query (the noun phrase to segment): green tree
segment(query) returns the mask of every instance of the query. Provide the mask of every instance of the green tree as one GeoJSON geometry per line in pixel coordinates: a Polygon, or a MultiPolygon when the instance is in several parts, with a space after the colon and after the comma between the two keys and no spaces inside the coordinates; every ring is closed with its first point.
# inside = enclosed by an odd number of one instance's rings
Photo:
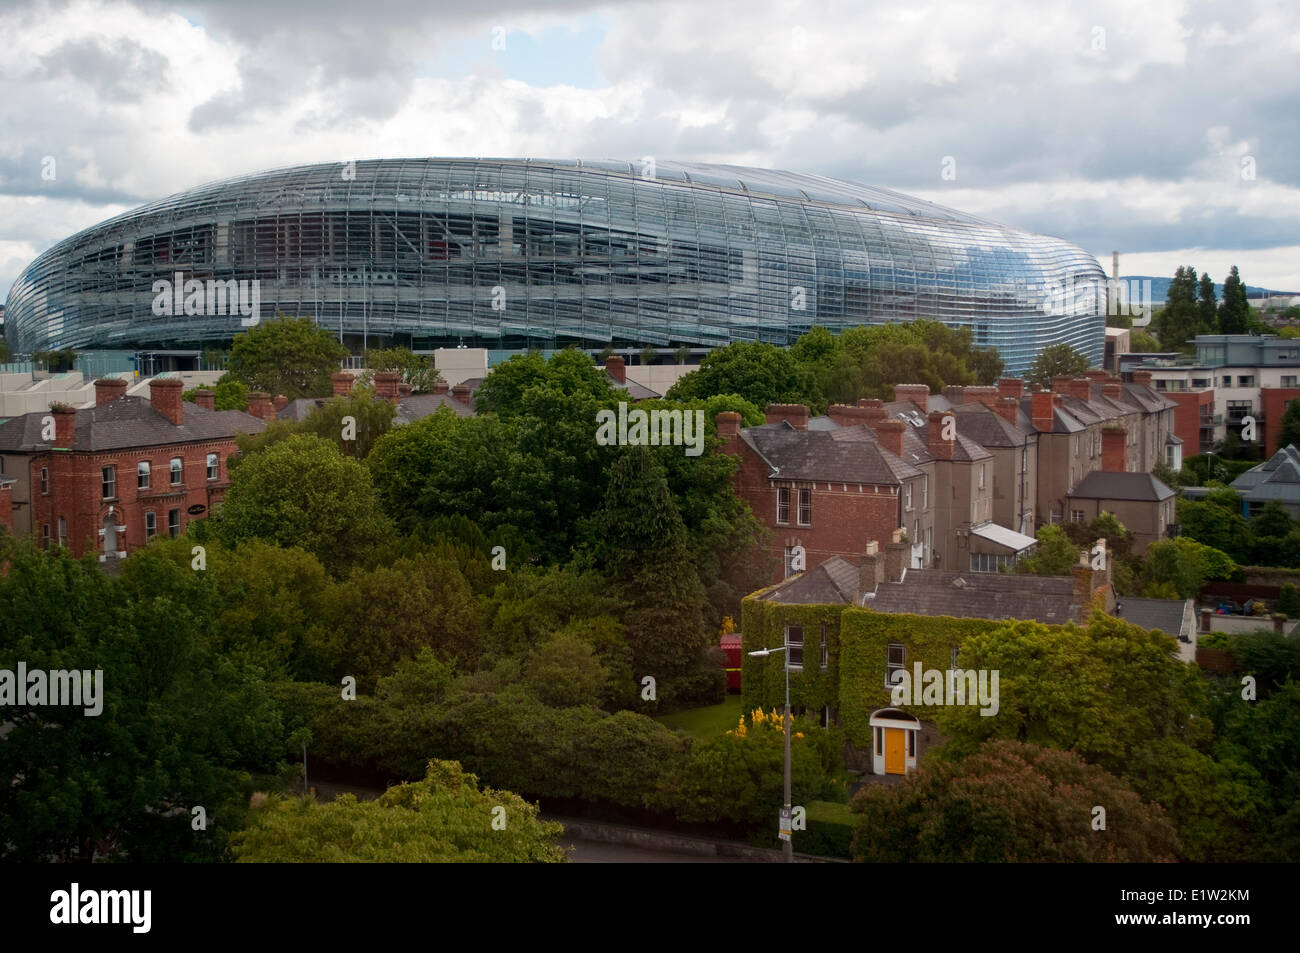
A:
{"type": "Polygon", "coordinates": [[[612,387],[608,376],[595,366],[590,356],[575,348],[569,348],[555,354],[548,360],[536,352],[516,355],[493,368],[476,393],[476,407],[480,413],[495,413],[507,420],[525,412],[525,395],[530,389],[541,388],[557,392],[567,399],[587,398],[603,406],[618,399],[618,391],[612,387]]]}
{"type": "Polygon", "coordinates": [[[1199,326],[1206,329],[1215,329],[1219,328],[1218,311],[1218,305],[1213,281],[1207,272],[1202,272],[1197,288],[1197,318],[1199,326]]]}
{"type": "Polygon", "coordinates": [[[1292,583],[1287,582],[1281,586],[1277,607],[1277,611],[1290,619],[1300,618],[1300,590],[1292,583]]]}
{"type": "Polygon", "coordinates": [[[393,527],[382,510],[368,470],[362,463],[344,456],[334,444],[314,435],[296,434],[245,460],[232,474],[232,484],[219,512],[213,518],[215,534],[229,546],[245,539],[261,539],[285,547],[299,547],[315,555],[327,568],[336,573],[357,562],[373,547],[390,539],[393,527]]]}
{"type": "Polygon", "coordinates": [[[1171,583],[1181,598],[1191,598],[1197,594],[1207,579],[1231,579],[1238,571],[1237,565],[1226,553],[1187,537],[1182,537],[1172,540],[1160,540],[1149,545],[1141,572],[1147,583],[1171,583]]]}
{"type": "Polygon", "coordinates": [[[1039,544],[1027,555],[1022,557],[1015,563],[1014,572],[1023,574],[1046,575],[1054,576],[1069,575],[1078,562],[1081,548],[1073,542],[1065,529],[1057,525],[1046,524],[1040,527],[1036,535],[1039,544]]]}
{"type": "Polygon", "coordinates": [[[1130,349],[1136,353],[1156,353],[1161,351],[1160,342],[1151,334],[1141,330],[1134,330],[1130,336],[1130,349]]]}
{"type": "Polygon", "coordinates": [[[864,396],[892,400],[894,385],[898,383],[927,384],[935,393],[947,385],[973,384],[982,379],[994,380],[1001,372],[1000,356],[975,346],[971,328],[953,328],[927,319],[881,325],[863,326],[844,331],[837,338],[834,364],[825,395],[831,402],[852,403],[864,396]]]}
{"type": "Polygon", "coordinates": [[[1050,388],[1054,377],[1080,377],[1091,365],[1091,360],[1065,343],[1057,343],[1044,348],[1038,355],[1025,376],[1026,381],[1050,388]]]}
{"type": "Polygon", "coordinates": [[[1218,320],[1219,332],[1223,334],[1247,334],[1250,321],[1250,308],[1247,297],[1246,287],[1240,278],[1237,266],[1233,265],[1223,287],[1223,301],[1218,310],[1218,320]]]}
{"type": "Polygon", "coordinates": [[[1197,334],[1212,332],[1215,325],[1203,323],[1197,300],[1197,277],[1195,268],[1179,266],[1169,286],[1166,302],[1158,317],[1153,320],[1153,325],[1159,337],[1164,350],[1183,350],[1197,334]]]}
{"type": "Polygon", "coordinates": [[[334,442],[345,455],[358,459],[367,457],[378,439],[393,428],[396,417],[396,407],[388,401],[375,399],[373,389],[358,385],[346,396],[333,397],[311,411],[298,428],[299,432],[309,433],[334,442]]]}
{"type": "Polygon", "coordinates": [[[386,371],[400,373],[402,381],[411,385],[413,393],[427,393],[432,391],[434,383],[442,377],[434,366],[429,356],[416,354],[407,347],[395,347],[386,349],[371,349],[366,352],[364,361],[367,368],[373,371],[386,371]]]}
{"type": "Polygon", "coordinates": [[[609,672],[601,664],[592,645],[573,631],[559,633],[531,652],[523,666],[523,683],[542,703],[555,707],[596,706],[605,687],[609,672]]]}
{"type": "Polygon", "coordinates": [[[1279,435],[1279,445],[1283,447],[1294,445],[1300,446],[1300,400],[1289,400],[1281,418],[1281,427],[1279,435]]]}
{"type": "Polygon", "coordinates": [[[764,342],[739,341],[713,351],[704,357],[698,369],[683,376],[668,390],[667,399],[675,401],[693,401],[724,394],[737,395],[761,408],[773,403],[792,403],[807,402],[810,381],[789,350],[764,342]]]}
{"type": "Polygon", "coordinates": [[[328,330],[316,326],[310,318],[293,319],[279,314],[275,320],[264,322],[248,331],[235,336],[227,363],[230,374],[250,389],[286,396],[291,400],[303,397],[322,397],[332,393],[331,374],[338,370],[340,361],[348,356],[347,350],[328,330]]]}
{"type": "Polygon", "coordinates": [[[233,851],[238,862],[288,862],[293,863],[360,862],[434,863],[449,862],[523,863],[564,861],[564,853],[555,842],[562,832],[561,824],[541,820],[538,807],[508,791],[478,788],[478,779],[453,761],[430,761],[423,781],[396,785],[373,801],[359,801],[349,793],[326,805],[311,798],[287,799],[276,797],[251,810],[248,827],[233,837],[233,851]]]}
{"type": "Polygon", "coordinates": [[[853,844],[854,859],[859,862],[890,863],[980,862],[1155,862],[1176,860],[1181,850],[1177,835],[1159,806],[1145,802],[1119,778],[1069,753],[1007,740],[993,741],[959,763],[929,763],[895,787],[867,785],[850,804],[858,818],[853,844]],[[1106,830],[1093,829],[1093,807],[1106,806],[1106,830]]]}

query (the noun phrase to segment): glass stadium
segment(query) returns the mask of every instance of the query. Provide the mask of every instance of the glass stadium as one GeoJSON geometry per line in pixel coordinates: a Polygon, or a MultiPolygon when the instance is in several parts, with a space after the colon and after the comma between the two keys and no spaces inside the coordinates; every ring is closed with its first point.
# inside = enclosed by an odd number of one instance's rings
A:
{"type": "Polygon", "coordinates": [[[698,163],[419,158],[303,166],[208,184],[141,207],[74,235],[41,254],[17,279],[7,300],[5,334],[14,352],[65,347],[119,349],[200,347],[227,340],[253,322],[219,308],[157,308],[158,281],[257,282],[261,320],[283,313],[310,317],[354,347],[394,342],[418,349],[461,345],[491,349],[717,346],[741,339],[787,344],[815,324],[835,329],[925,317],[972,328],[977,344],[999,347],[1009,372],[1022,371],[1045,346],[1064,340],[1099,363],[1103,346],[1105,274],[1092,256],[1062,240],[1013,229],[887,190],[811,175],[698,163]]]}

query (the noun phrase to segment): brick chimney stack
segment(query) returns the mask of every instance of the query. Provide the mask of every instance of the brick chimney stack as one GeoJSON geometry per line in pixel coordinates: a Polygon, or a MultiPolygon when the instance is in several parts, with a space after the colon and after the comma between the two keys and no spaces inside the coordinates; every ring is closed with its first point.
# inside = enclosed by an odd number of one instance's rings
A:
{"type": "Polygon", "coordinates": [[[611,355],[606,360],[605,369],[611,379],[618,384],[622,384],[626,383],[626,372],[625,359],[619,355],[611,355]]]}
{"type": "Polygon", "coordinates": [[[393,371],[377,371],[373,376],[376,399],[385,400],[395,404],[399,398],[398,388],[401,375],[393,371]]]}
{"type": "Polygon", "coordinates": [[[182,381],[178,378],[165,378],[155,377],[150,382],[150,396],[152,407],[175,425],[180,425],[183,421],[182,393],[183,389],[182,381]]]}
{"type": "Polygon", "coordinates": [[[1104,611],[1113,612],[1115,604],[1115,598],[1111,583],[1110,561],[1112,557],[1108,551],[1105,539],[1101,538],[1080,554],[1080,559],[1071,572],[1074,578],[1073,591],[1073,598],[1079,612],[1079,617],[1076,621],[1086,624],[1094,602],[1100,603],[1104,611]],[[1092,551],[1100,546],[1105,555],[1104,569],[1092,570],[1092,551]]]}
{"type": "Polygon", "coordinates": [[[432,392],[435,395],[444,395],[448,393],[449,389],[449,384],[445,379],[439,378],[434,382],[432,392]]]}
{"type": "Polygon", "coordinates": [[[354,381],[353,375],[341,370],[331,375],[332,391],[334,396],[347,396],[351,391],[354,381]]]}
{"type": "Polygon", "coordinates": [[[970,402],[978,402],[992,409],[999,395],[996,386],[971,386],[965,388],[965,401],[970,402]]]}
{"type": "Polygon", "coordinates": [[[904,436],[906,425],[903,421],[896,419],[882,419],[871,423],[871,427],[875,430],[878,444],[884,449],[899,457],[903,455],[904,436]]]}
{"type": "Polygon", "coordinates": [[[865,419],[869,421],[885,419],[887,415],[883,401],[876,399],[868,399],[864,398],[857,401],[856,406],[867,411],[865,419]]]}
{"type": "Polygon", "coordinates": [[[1091,397],[1091,381],[1086,378],[1075,378],[1070,380],[1068,393],[1074,398],[1082,400],[1089,400],[1091,397]]]}
{"type": "Polygon", "coordinates": [[[1109,373],[1103,369],[1097,368],[1092,368],[1084,371],[1084,376],[1091,382],[1102,382],[1108,379],[1109,373]]]}
{"type": "Polygon", "coordinates": [[[0,524],[10,533],[14,533],[14,526],[12,514],[12,488],[15,484],[11,481],[0,481],[0,524]]]}
{"type": "Polygon", "coordinates": [[[1108,380],[1102,384],[1102,392],[1103,396],[1110,400],[1118,402],[1122,400],[1124,395],[1123,386],[1121,382],[1108,380]]]}
{"type": "Polygon", "coordinates": [[[738,412],[730,411],[723,411],[718,413],[715,419],[716,433],[722,445],[720,449],[724,452],[730,450],[734,442],[738,439],[742,422],[742,417],[738,412]]]}
{"type": "Polygon", "coordinates": [[[274,409],[268,393],[259,391],[248,392],[248,414],[263,420],[268,420],[274,416],[274,409]]]}
{"type": "Polygon", "coordinates": [[[205,409],[209,411],[215,411],[215,392],[206,388],[196,391],[194,402],[197,406],[205,409]]]}
{"type": "Polygon", "coordinates": [[[959,405],[967,401],[966,390],[966,386],[954,385],[945,385],[942,390],[942,394],[948,401],[952,405],[959,405]]]}
{"type": "Polygon", "coordinates": [[[1072,378],[1064,377],[1053,377],[1051,390],[1055,393],[1061,395],[1069,395],[1072,381],[1072,378]]]}
{"type": "Polygon", "coordinates": [[[806,431],[808,426],[809,412],[807,405],[799,404],[770,404],[765,410],[765,423],[778,423],[784,420],[797,430],[806,431]]]}
{"type": "MultiPolygon", "coordinates": [[[[842,427],[861,426],[866,425],[870,419],[876,419],[871,412],[870,408],[858,406],[838,405],[828,407],[827,415],[833,422],[842,427]]],[[[883,406],[881,412],[883,416],[883,406]]]]}
{"type": "Polygon", "coordinates": [[[886,555],[880,551],[877,541],[871,541],[866,544],[865,553],[860,559],[859,570],[859,593],[875,592],[880,583],[884,581],[886,570],[886,555]]]}
{"type": "Polygon", "coordinates": [[[1018,399],[1023,396],[1024,390],[1024,383],[1022,379],[1010,378],[1001,378],[997,383],[997,390],[999,397],[1008,396],[1013,397],[1018,399]]]}
{"type": "Polygon", "coordinates": [[[931,393],[927,384],[898,384],[893,387],[895,401],[904,401],[909,400],[916,404],[925,413],[928,409],[928,399],[931,393]]]}
{"type": "Polygon", "coordinates": [[[1132,377],[1133,383],[1143,386],[1150,387],[1152,383],[1152,374],[1150,371],[1139,370],[1132,372],[1132,377]]]}
{"type": "Polygon", "coordinates": [[[1050,432],[1053,427],[1054,417],[1055,395],[1049,391],[1039,391],[1032,394],[1032,421],[1035,429],[1041,432],[1050,432]]]}
{"type": "Polygon", "coordinates": [[[1009,396],[1001,396],[997,399],[994,409],[1001,417],[1013,425],[1018,424],[1019,400],[1017,397],[1009,396]]]}
{"type": "Polygon", "coordinates": [[[1126,429],[1121,426],[1105,426],[1102,431],[1102,470],[1109,472],[1127,472],[1127,448],[1128,434],[1126,429]]]}
{"type": "Polygon", "coordinates": [[[956,424],[956,415],[950,412],[934,411],[929,413],[927,438],[929,453],[937,459],[951,460],[953,456],[955,444],[956,424]],[[953,436],[948,439],[944,439],[944,432],[950,428],[953,436]]]}
{"type": "Polygon", "coordinates": [[[466,384],[461,383],[452,387],[450,392],[452,399],[464,405],[469,406],[471,399],[471,388],[466,384]]]}
{"type": "Polygon", "coordinates": [[[285,409],[288,405],[289,401],[286,395],[281,394],[275,396],[272,402],[273,408],[276,414],[285,409]]]}
{"type": "Polygon", "coordinates": [[[892,534],[893,538],[886,546],[885,561],[885,576],[888,581],[897,583],[902,581],[904,573],[907,567],[909,544],[901,541],[902,529],[895,529],[892,534]]]}
{"type": "Polygon", "coordinates": [[[52,446],[62,448],[71,448],[75,440],[76,418],[76,409],[66,405],[59,405],[50,407],[55,421],[55,434],[52,446]]]}
{"type": "Polygon", "coordinates": [[[125,395],[128,385],[126,380],[119,378],[102,378],[95,380],[96,406],[102,406],[125,395]]]}

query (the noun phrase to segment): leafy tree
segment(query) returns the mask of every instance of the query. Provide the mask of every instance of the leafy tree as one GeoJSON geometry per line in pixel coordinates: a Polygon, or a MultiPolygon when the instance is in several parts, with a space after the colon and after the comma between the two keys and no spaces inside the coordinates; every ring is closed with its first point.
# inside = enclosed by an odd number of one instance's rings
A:
{"type": "Polygon", "coordinates": [[[1175,860],[1181,851],[1177,835],[1159,806],[1146,803],[1120,779],[1070,753],[1008,740],[991,741],[959,763],[927,763],[896,787],[869,785],[854,798],[850,808],[858,817],[852,849],[855,861],[882,863],[984,862],[1150,862],[1175,860]],[[1093,830],[1093,806],[1105,805],[1108,819],[1105,830],[1093,830]]]}
{"type": "Polygon", "coordinates": [[[1169,540],[1160,540],[1150,544],[1142,570],[1143,579],[1150,583],[1172,583],[1180,598],[1191,598],[1197,594],[1207,579],[1229,579],[1237,573],[1238,567],[1230,557],[1221,551],[1186,537],[1169,540]]]}
{"type": "Polygon", "coordinates": [[[1213,332],[1214,322],[1205,323],[1197,302],[1197,277],[1195,268],[1179,266],[1169,286],[1166,302],[1157,319],[1153,317],[1153,325],[1165,350],[1182,350],[1197,334],[1213,332]]]}
{"type": "Polygon", "coordinates": [[[1134,353],[1156,353],[1162,350],[1160,343],[1155,337],[1146,331],[1134,330],[1130,336],[1130,347],[1134,353]]]}
{"type": "Polygon", "coordinates": [[[310,318],[295,319],[279,314],[275,320],[264,322],[246,332],[235,336],[227,363],[230,374],[250,389],[264,391],[274,395],[282,394],[290,399],[327,396],[332,392],[331,374],[338,370],[340,361],[348,356],[347,350],[328,330],[316,326],[310,318]]]}
{"type": "Polygon", "coordinates": [[[1223,287],[1223,301],[1218,310],[1218,320],[1219,332],[1223,334],[1240,334],[1247,333],[1250,319],[1250,307],[1248,302],[1246,288],[1239,275],[1237,266],[1233,265],[1223,287]]]}
{"type": "Polygon", "coordinates": [[[1292,583],[1287,582],[1280,587],[1280,594],[1277,605],[1277,611],[1292,619],[1300,617],[1300,590],[1292,583]]]}
{"type": "Polygon", "coordinates": [[[1249,518],[1249,526],[1250,532],[1257,536],[1272,537],[1286,537],[1294,527],[1294,523],[1285,507],[1276,501],[1270,499],[1249,518]]]}
{"type": "Polygon", "coordinates": [[[1089,358],[1073,349],[1070,345],[1062,342],[1045,347],[1038,355],[1025,376],[1026,381],[1050,388],[1054,377],[1079,377],[1092,365],[1089,358]]]}
{"type": "Polygon", "coordinates": [[[528,390],[539,387],[557,392],[569,399],[587,398],[603,406],[618,399],[619,392],[611,384],[608,376],[595,366],[590,356],[575,348],[569,348],[555,354],[548,360],[536,352],[517,355],[496,366],[483,382],[476,394],[476,407],[480,413],[495,413],[506,420],[525,412],[524,398],[528,390]]]}
{"type": "Polygon", "coordinates": [[[407,347],[394,347],[387,349],[371,349],[365,353],[365,366],[372,371],[386,371],[400,373],[402,381],[411,385],[413,393],[427,393],[432,391],[434,383],[442,377],[434,366],[429,356],[416,354],[407,347]]]}
{"type": "Polygon", "coordinates": [[[453,761],[430,761],[423,781],[396,785],[373,801],[359,801],[349,793],[326,805],[310,797],[289,800],[276,797],[252,809],[248,827],[233,837],[234,853],[239,862],[396,862],[405,863],[452,862],[525,863],[564,861],[564,853],[555,842],[563,830],[559,823],[540,820],[539,808],[507,790],[479,789],[478,779],[453,761]],[[500,827],[494,825],[495,817],[505,820],[500,827]]]}
{"type": "Polygon", "coordinates": [[[1040,527],[1036,534],[1038,545],[1027,555],[1021,557],[1015,564],[1013,572],[1025,574],[1060,576],[1069,574],[1079,561],[1079,546],[1072,542],[1066,530],[1057,525],[1045,524],[1040,527]]]}
{"type": "Polygon", "coordinates": [[[392,525],[383,512],[366,466],[343,455],[334,444],[313,435],[296,434],[245,460],[232,474],[232,484],[219,512],[212,518],[216,535],[229,546],[245,539],[261,539],[285,547],[300,547],[316,556],[327,568],[336,573],[359,560],[370,548],[391,538],[392,525]]]}
{"type": "Polygon", "coordinates": [[[704,357],[698,369],[683,376],[668,390],[667,399],[675,401],[691,401],[723,394],[737,395],[761,408],[773,403],[798,403],[807,401],[810,381],[789,350],[764,342],[739,341],[713,351],[704,357]]]}
{"type": "Polygon", "coordinates": [[[1252,543],[1247,522],[1241,514],[1240,498],[1234,491],[1222,490],[1209,493],[1203,500],[1179,499],[1175,507],[1182,536],[1213,546],[1236,560],[1249,563],[1252,543]]]}
{"type": "Polygon", "coordinates": [[[531,652],[523,666],[524,686],[545,704],[555,707],[597,706],[609,674],[601,664],[592,645],[574,632],[561,632],[531,652]]]}
{"type": "Polygon", "coordinates": [[[1283,447],[1294,445],[1300,446],[1300,400],[1289,400],[1281,419],[1281,427],[1279,435],[1279,445],[1283,447]]]}
{"type": "Polygon", "coordinates": [[[388,400],[376,400],[373,389],[358,385],[346,396],[335,396],[311,411],[298,428],[298,432],[309,433],[334,442],[345,455],[359,460],[367,457],[378,439],[393,428],[397,409],[388,400]],[[344,424],[347,417],[353,418],[349,424],[344,424]]]}
{"type": "Polygon", "coordinates": [[[844,331],[836,339],[835,363],[826,386],[826,396],[831,402],[852,403],[864,396],[892,400],[894,385],[898,383],[927,384],[934,393],[944,386],[973,384],[982,378],[995,379],[1001,371],[1000,358],[988,349],[975,347],[972,329],[966,327],[954,329],[935,321],[917,320],[883,325],[863,326],[844,331]]]}
{"type": "Polygon", "coordinates": [[[50,373],[65,373],[74,370],[77,353],[74,349],[63,349],[61,350],[37,351],[32,354],[32,361],[37,364],[44,364],[50,373]]]}
{"type": "Polygon", "coordinates": [[[673,352],[675,362],[679,365],[684,365],[690,356],[691,348],[687,345],[683,344],[673,352]]]}
{"type": "Polygon", "coordinates": [[[1207,271],[1202,273],[1197,288],[1197,312],[1198,322],[1201,327],[1209,329],[1215,329],[1219,327],[1218,312],[1218,304],[1214,288],[1214,283],[1207,271]]]}

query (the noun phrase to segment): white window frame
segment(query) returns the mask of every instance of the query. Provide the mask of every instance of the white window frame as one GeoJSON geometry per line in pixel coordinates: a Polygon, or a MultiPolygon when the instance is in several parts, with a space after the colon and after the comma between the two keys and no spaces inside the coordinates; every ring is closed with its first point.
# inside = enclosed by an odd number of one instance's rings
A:
{"type": "Polygon", "coordinates": [[[912,485],[910,482],[905,484],[905,492],[904,505],[905,511],[910,512],[913,508],[913,498],[912,485]]]}
{"type": "Polygon", "coordinates": [[[108,465],[101,468],[101,481],[102,499],[109,500],[116,498],[116,467],[112,465],[108,465]]]}
{"type": "Polygon", "coordinates": [[[58,545],[65,548],[67,544],[67,526],[66,517],[59,516],[57,520],[58,532],[58,545]]]}
{"type": "Polygon", "coordinates": [[[184,462],[182,457],[172,457],[169,462],[170,486],[181,486],[184,482],[184,462]]]}
{"type": "Polygon", "coordinates": [[[786,663],[790,670],[801,671],[803,667],[803,649],[805,644],[803,626],[786,625],[784,629],[786,663]],[[797,630],[799,636],[798,641],[794,641],[791,637],[792,630],[797,630]],[[794,656],[796,647],[798,651],[798,661],[795,661],[794,656]]]}
{"type": "Polygon", "coordinates": [[[155,511],[151,510],[147,510],[144,515],[146,540],[153,538],[157,533],[157,515],[155,511]]]}
{"type": "Polygon", "coordinates": [[[799,488],[797,494],[797,510],[796,517],[798,526],[811,526],[812,506],[811,494],[812,490],[809,488],[799,488]]]}
{"type": "Polygon", "coordinates": [[[215,453],[208,453],[206,456],[206,465],[207,481],[213,481],[218,480],[220,475],[219,466],[219,456],[215,453]]]}
{"type": "Polygon", "coordinates": [[[139,461],[137,465],[137,490],[149,490],[151,487],[151,463],[148,461],[139,461]]]}
{"type": "Polygon", "coordinates": [[[906,646],[901,643],[888,643],[886,653],[886,664],[885,685],[889,688],[895,687],[895,683],[891,680],[891,676],[894,671],[906,671],[906,646]],[[895,654],[900,658],[897,662],[893,659],[895,654]]]}
{"type": "Polygon", "coordinates": [[[789,525],[790,495],[790,491],[789,487],[778,487],[776,498],[776,525],[789,525]]]}

